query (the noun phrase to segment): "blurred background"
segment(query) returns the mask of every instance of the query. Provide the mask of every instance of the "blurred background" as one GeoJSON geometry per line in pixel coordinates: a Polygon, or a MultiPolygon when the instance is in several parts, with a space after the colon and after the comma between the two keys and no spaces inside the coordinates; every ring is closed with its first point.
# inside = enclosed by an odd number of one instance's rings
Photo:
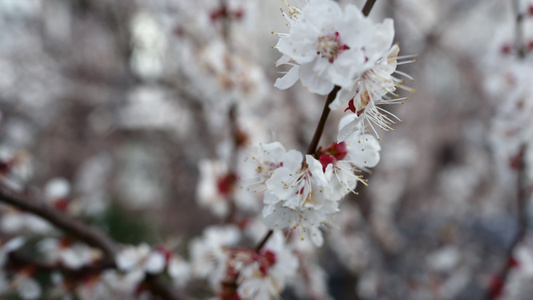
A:
{"type": "MultiPolygon", "coordinates": [[[[40,192],[53,180],[67,180],[74,213],[102,226],[120,242],[137,244],[142,241],[161,243],[176,238],[184,245],[208,225],[220,224],[224,221],[197,204],[200,160],[231,158],[232,127],[235,121],[251,143],[281,141],[287,149],[306,150],[326,99],[307,92],[299,83],[284,92],[272,87],[282,68],[274,67],[281,54],[273,48],[278,40],[274,33],[288,31],[279,10],[283,3],[277,0],[220,1],[154,0],[0,0],[0,158],[4,162],[14,158],[22,166],[17,179],[40,192]]],[[[333,299],[533,299],[533,241],[526,230],[533,214],[529,202],[530,177],[525,163],[527,139],[517,138],[517,131],[530,125],[509,126],[503,112],[515,89],[506,67],[512,64],[532,66],[530,57],[520,59],[520,49],[527,53],[533,46],[533,2],[519,1],[519,12],[524,14],[517,31],[517,11],[513,0],[378,0],[369,17],[379,22],[393,17],[401,55],[417,54],[416,62],[398,68],[416,79],[405,84],[416,90],[404,104],[389,109],[403,120],[394,133],[381,133],[381,162],[369,175],[369,187],[358,186],[359,195],[344,199],[336,227],[325,233],[326,243],[320,250],[320,264],[328,274],[328,290],[333,299]],[[500,274],[509,268],[504,289],[500,274]],[[516,261],[508,268],[510,257],[516,261]]],[[[330,117],[321,145],[325,146],[335,140],[338,120],[344,115],[340,110],[330,117]]],[[[4,216],[0,229],[8,234],[16,231],[4,216]]],[[[297,299],[288,289],[281,299],[297,299]]],[[[340,4],[353,3],[361,7],[365,2],[344,0],[340,4]]]]}

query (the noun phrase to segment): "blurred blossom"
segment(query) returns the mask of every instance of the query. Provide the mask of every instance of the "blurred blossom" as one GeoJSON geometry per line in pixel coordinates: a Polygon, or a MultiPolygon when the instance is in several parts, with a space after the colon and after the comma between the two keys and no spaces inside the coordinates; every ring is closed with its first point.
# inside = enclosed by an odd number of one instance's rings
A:
{"type": "Polygon", "coordinates": [[[161,204],[166,188],[167,183],[161,169],[163,162],[158,154],[158,149],[138,144],[124,145],[120,155],[123,164],[123,168],[119,174],[118,186],[124,203],[130,204],[133,208],[141,208],[150,206],[154,208],[161,204]]]}
{"type": "Polygon", "coordinates": [[[78,243],[74,243],[65,239],[61,240],[52,238],[48,238],[40,241],[38,245],[39,250],[46,258],[46,260],[52,263],[57,263],[74,269],[78,269],[100,259],[102,254],[99,250],[95,249],[83,244],[78,243]]]}
{"type": "Polygon", "coordinates": [[[136,130],[141,129],[166,130],[170,132],[176,132],[178,136],[185,136],[190,129],[192,122],[190,115],[186,113],[180,102],[173,99],[170,94],[157,88],[151,87],[140,87],[137,89],[133,90],[128,101],[120,111],[117,125],[121,128],[136,130]]]}
{"type": "Polygon", "coordinates": [[[232,299],[441,299],[474,300],[497,296],[503,300],[530,299],[533,292],[533,245],[531,240],[533,168],[533,1],[378,0],[367,18],[360,11],[366,1],[300,0],[274,1],[246,0],[126,0],[122,1],[0,0],[0,184],[35,203],[89,223],[120,242],[131,238],[138,241],[120,245],[114,261],[118,267],[76,276],[55,272],[50,276],[53,287],[41,280],[46,272],[12,259],[12,254],[37,254],[39,263],[86,272],[106,259],[103,253],[42,218],[2,203],[0,209],[0,297],[100,299],[148,299],[154,297],[144,279],[155,274],[187,298],[232,299]],[[331,111],[316,149],[309,146],[327,96],[336,85],[340,89],[328,107],[331,111]],[[262,247],[255,248],[270,229],[276,230],[262,247]]]}
{"type": "Polygon", "coordinates": [[[132,18],[131,25],[131,29],[133,37],[133,52],[131,60],[132,69],[138,73],[141,76],[149,78],[154,78],[161,74],[163,67],[163,61],[162,61],[166,46],[166,38],[156,19],[146,11],[140,11],[132,18]]]}
{"type": "Polygon", "coordinates": [[[90,158],[80,166],[77,176],[75,187],[75,189],[78,195],[80,209],[87,215],[96,215],[101,213],[105,210],[109,203],[108,202],[109,195],[107,191],[108,187],[108,182],[113,164],[112,158],[106,153],[101,153],[90,158]]]}

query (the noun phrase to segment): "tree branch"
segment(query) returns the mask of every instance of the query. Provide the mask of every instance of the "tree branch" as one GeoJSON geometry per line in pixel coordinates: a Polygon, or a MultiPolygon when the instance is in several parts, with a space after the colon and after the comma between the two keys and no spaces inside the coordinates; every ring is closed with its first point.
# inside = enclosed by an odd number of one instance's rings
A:
{"type": "Polygon", "coordinates": [[[515,251],[516,249],[526,236],[528,225],[528,201],[530,194],[527,182],[527,178],[525,160],[526,146],[523,144],[512,165],[516,168],[517,174],[517,203],[516,208],[517,228],[517,232],[506,252],[505,263],[502,268],[494,278],[488,291],[486,298],[488,300],[494,300],[499,298],[505,287],[508,276],[512,268],[516,266],[516,261],[514,257],[515,251]]]}
{"type": "Polygon", "coordinates": [[[525,46],[523,43],[523,26],[524,12],[521,11],[520,6],[520,1],[518,0],[514,0],[513,3],[513,8],[516,15],[515,26],[515,45],[517,53],[518,58],[521,59],[525,58],[526,50],[525,51],[525,46]]]}
{"type": "MultiPolygon", "coordinates": [[[[0,185],[0,202],[8,204],[26,212],[32,213],[43,218],[52,224],[91,246],[100,249],[104,252],[105,256],[101,266],[95,268],[116,268],[115,257],[117,253],[117,248],[113,240],[102,232],[91,226],[67,215],[61,213],[51,207],[46,205],[44,201],[31,201],[9,189],[4,186],[0,185]]],[[[154,294],[165,300],[176,300],[180,298],[176,292],[159,276],[146,274],[145,281],[149,290],[154,294]]],[[[16,263],[22,264],[23,263],[29,264],[41,270],[45,270],[49,271],[56,270],[74,274],[85,269],[76,270],[72,270],[63,266],[42,263],[20,255],[20,254],[11,253],[9,257],[16,263]]],[[[86,268],[94,270],[95,266],[86,268]]]]}
{"type": "Polygon", "coordinates": [[[323,111],[316,129],[312,139],[307,150],[307,154],[312,154],[315,152],[322,134],[328,117],[330,112],[329,105],[336,97],[337,93],[340,89],[340,86],[335,86],[333,90],[328,94],[323,111]]]}
{"type": "Polygon", "coordinates": [[[259,253],[262,248],[266,243],[273,233],[273,230],[269,230],[262,240],[259,242],[255,248],[255,252],[259,253]]]}
{"type": "Polygon", "coordinates": [[[363,15],[368,16],[374,5],[376,1],[377,0],[367,0],[367,1],[364,6],[362,10],[363,15]]]}
{"type": "Polygon", "coordinates": [[[2,202],[13,206],[21,210],[32,213],[41,217],[57,227],[83,241],[89,245],[102,250],[107,258],[111,258],[113,261],[117,252],[116,247],[111,239],[100,231],[80,221],[62,213],[45,204],[45,201],[31,201],[9,189],[4,186],[0,185],[0,202],[2,202]]]}

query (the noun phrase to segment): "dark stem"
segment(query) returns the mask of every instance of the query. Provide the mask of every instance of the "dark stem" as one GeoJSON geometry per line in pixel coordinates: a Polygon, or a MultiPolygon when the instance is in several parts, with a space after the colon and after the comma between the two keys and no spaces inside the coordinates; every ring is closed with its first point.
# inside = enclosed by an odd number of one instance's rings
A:
{"type": "Polygon", "coordinates": [[[312,139],[307,150],[307,154],[311,154],[315,153],[317,147],[325,126],[328,117],[330,112],[329,105],[335,98],[340,88],[339,86],[335,86],[333,90],[328,94],[323,111],[316,129],[312,139]]]}
{"type": "Polygon", "coordinates": [[[515,47],[517,52],[518,58],[522,59],[525,58],[526,51],[525,50],[525,46],[523,43],[523,24],[524,14],[520,9],[520,1],[518,0],[514,0],[513,3],[513,7],[516,15],[515,30],[515,47]]]}
{"type": "Polygon", "coordinates": [[[222,28],[222,33],[223,39],[227,46],[229,51],[231,48],[231,40],[230,31],[231,21],[229,13],[228,1],[226,0],[220,0],[220,4],[221,8],[224,12],[224,13],[221,18],[222,28]]]}
{"type": "MultiPolygon", "coordinates": [[[[526,175],[525,155],[527,147],[522,145],[517,155],[513,160],[512,165],[516,168],[517,178],[517,204],[516,209],[517,217],[517,233],[506,251],[504,265],[494,278],[489,288],[486,297],[487,300],[495,300],[500,297],[505,287],[510,272],[515,265],[516,261],[514,257],[514,252],[526,235],[528,224],[527,220],[528,202],[530,194],[527,184],[526,175]]],[[[515,46],[519,60],[525,59],[526,51],[523,42],[523,24],[524,14],[520,9],[520,0],[513,0],[513,8],[516,15],[515,26],[515,46]]]]}
{"type": "MultiPolygon", "coordinates": [[[[233,175],[237,174],[235,167],[238,163],[238,156],[237,154],[242,142],[242,136],[241,136],[237,122],[237,104],[233,103],[230,107],[228,113],[228,117],[232,139],[233,139],[233,143],[229,165],[228,175],[233,175]]],[[[229,207],[229,211],[223,223],[232,223],[235,221],[237,212],[237,206],[235,202],[235,194],[236,193],[232,192],[228,199],[229,207]]],[[[231,182],[232,190],[237,189],[236,182],[231,182]]]]}
{"type": "Polygon", "coordinates": [[[367,1],[364,6],[362,10],[363,15],[368,16],[374,5],[376,1],[377,0],[367,0],[367,1]]]}
{"type": "Polygon", "coordinates": [[[489,288],[486,299],[489,300],[497,300],[503,291],[510,272],[516,266],[516,262],[514,255],[516,249],[526,236],[528,225],[527,219],[528,217],[528,201],[530,194],[528,187],[525,161],[526,146],[522,145],[518,154],[514,160],[513,164],[517,172],[517,203],[516,207],[517,229],[517,233],[506,251],[504,265],[494,278],[495,280],[489,288]]]}
{"type": "Polygon", "coordinates": [[[63,229],[67,233],[72,235],[83,241],[89,245],[102,250],[107,258],[113,260],[117,252],[113,241],[99,230],[90,227],[86,224],[62,213],[45,204],[45,200],[39,201],[31,201],[0,185],[0,202],[2,202],[13,206],[21,210],[32,213],[41,217],[59,228],[63,229]]]}
{"type": "MultiPolygon", "coordinates": [[[[4,186],[0,185],[0,202],[13,206],[23,211],[31,213],[41,217],[64,231],[89,245],[104,251],[105,256],[104,260],[96,268],[116,268],[115,259],[117,252],[115,243],[107,235],[83,222],[61,213],[51,207],[46,205],[44,201],[31,201],[9,189],[4,186]]],[[[147,274],[144,280],[152,294],[160,297],[165,300],[175,300],[180,298],[174,290],[159,276],[147,274]]],[[[53,269],[66,272],[71,272],[68,268],[47,264],[32,260],[19,254],[11,253],[9,257],[16,264],[28,263],[32,262],[32,266],[44,271],[53,269]]],[[[94,266],[87,269],[83,268],[79,270],[85,270],[94,269],[94,266]]]]}
{"type": "MultiPolygon", "coordinates": [[[[232,137],[233,141],[233,146],[230,165],[232,166],[236,166],[238,157],[237,152],[241,146],[243,142],[243,138],[239,129],[238,122],[237,123],[238,118],[237,113],[238,113],[237,104],[233,103],[229,109],[228,114],[229,123],[232,137]]],[[[233,169],[232,172],[236,172],[233,169]]]]}
{"type": "Polygon", "coordinates": [[[169,285],[161,276],[149,274],[146,274],[144,281],[148,286],[149,291],[150,290],[152,294],[160,297],[165,300],[176,300],[181,298],[175,290],[169,286],[169,285]]]}
{"type": "Polygon", "coordinates": [[[255,252],[259,253],[260,251],[266,243],[273,233],[273,230],[269,230],[263,239],[259,242],[255,248],[255,252]]]}

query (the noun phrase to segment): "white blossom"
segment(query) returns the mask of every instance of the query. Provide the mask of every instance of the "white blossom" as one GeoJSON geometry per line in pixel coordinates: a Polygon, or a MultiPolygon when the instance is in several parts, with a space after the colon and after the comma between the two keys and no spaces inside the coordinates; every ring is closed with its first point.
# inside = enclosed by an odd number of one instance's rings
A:
{"type": "Polygon", "coordinates": [[[42,289],[40,285],[36,280],[31,277],[24,274],[17,274],[17,276],[13,279],[12,283],[15,287],[20,297],[25,300],[29,300],[38,299],[42,293],[42,289]]]}
{"type": "Polygon", "coordinates": [[[294,66],[284,77],[277,80],[275,86],[281,89],[285,89],[291,86],[299,79],[306,88],[311,92],[324,95],[330,92],[336,84],[342,88],[349,87],[353,84],[353,80],[371,67],[384,54],[383,49],[389,45],[394,34],[391,20],[387,20],[382,24],[375,24],[361,13],[360,9],[353,5],[347,5],[343,11],[335,1],[310,0],[309,4],[300,9],[289,5],[289,11],[283,13],[290,25],[290,31],[286,34],[279,33],[280,39],[276,47],[283,55],[276,65],[287,64],[294,66]]]}
{"type": "Polygon", "coordinates": [[[305,236],[309,236],[315,245],[320,246],[323,244],[323,237],[320,228],[327,223],[332,215],[338,211],[338,201],[324,201],[323,205],[318,210],[311,207],[299,209],[292,209],[283,205],[283,202],[279,201],[279,199],[270,193],[265,193],[265,206],[263,210],[263,216],[265,224],[271,229],[276,230],[287,228],[294,230],[298,229],[303,240],[305,236]]]}
{"type": "Polygon", "coordinates": [[[287,282],[295,275],[298,265],[298,261],[290,249],[286,247],[283,234],[277,231],[258,254],[254,249],[236,249],[229,252],[229,263],[239,275],[237,281],[239,284],[237,291],[242,300],[253,300],[251,299],[267,300],[279,297],[280,292],[283,290],[287,282]]]}
{"type": "Polygon", "coordinates": [[[329,188],[327,179],[322,168],[321,163],[310,155],[306,155],[305,163],[293,164],[289,166],[284,166],[276,169],[266,183],[269,192],[276,196],[283,205],[285,207],[296,210],[300,210],[310,208],[319,209],[326,200],[325,198],[326,192],[329,188]]]}
{"type": "Polygon", "coordinates": [[[244,160],[246,164],[242,167],[250,171],[251,175],[244,178],[244,187],[256,191],[264,191],[266,188],[266,182],[272,175],[275,170],[281,167],[286,167],[291,169],[296,168],[301,165],[302,157],[301,153],[295,150],[286,151],[282,144],[279,141],[267,144],[260,144],[254,148],[253,153],[244,160]]]}
{"type": "MultiPolygon", "coordinates": [[[[397,87],[413,92],[414,90],[403,85],[403,81],[392,75],[396,72],[412,80],[412,77],[402,72],[396,71],[396,67],[400,58],[411,58],[414,56],[410,55],[398,58],[399,46],[394,44],[374,65],[363,73],[360,77],[353,81],[351,86],[340,90],[335,101],[330,104],[330,109],[335,109],[343,105],[348,101],[348,110],[355,114],[351,117],[352,121],[339,129],[338,141],[343,141],[352,138],[361,138],[362,134],[370,133],[370,128],[374,134],[379,138],[376,127],[389,132],[394,131],[391,125],[401,122],[400,118],[386,110],[378,106],[384,104],[403,104],[407,98],[398,96],[395,92],[397,87]]],[[[409,60],[401,63],[411,62],[415,60],[409,60]]]]}
{"type": "Polygon", "coordinates": [[[124,276],[125,279],[133,284],[138,283],[144,279],[146,273],[151,274],[157,274],[162,272],[165,267],[165,257],[161,252],[153,250],[146,244],[142,244],[138,246],[126,246],[117,254],[115,259],[118,270],[125,272],[124,276]]]}
{"type": "Polygon", "coordinates": [[[198,237],[192,240],[189,246],[189,250],[191,263],[192,273],[194,277],[203,278],[207,279],[213,289],[218,291],[220,282],[226,271],[226,249],[235,245],[240,240],[241,236],[240,232],[235,226],[226,226],[222,227],[212,226],[204,230],[202,237],[198,237]]]}
{"type": "Polygon", "coordinates": [[[168,262],[167,271],[173,282],[176,287],[180,288],[184,288],[189,281],[191,277],[191,267],[189,263],[182,258],[175,255],[173,255],[168,262]]]}
{"type": "Polygon", "coordinates": [[[364,135],[365,143],[353,140],[347,143],[344,142],[336,143],[325,149],[321,149],[319,159],[328,177],[329,183],[331,187],[327,196],[328,199],[334,200],[338,200],[344,197],[349,192],[355,193],[355,188],[358,181],[366,185],[366,181],[362,179],[361,171],[368,171],[367,167],[374,167],[379,161],[380,157],[379,152],[381,148],[374,136],[368,135],[364,135]]]}
{"type": "Polygon", "coordinates": [[[52,263],[59,263],[74,269],[78,269],[95,261],[101,258],[102,254],[99,250],[94,249],[84,244],[78,243],[72,243],[66,240],[61,240],[53,238],[46,238],[38,243],[38,247],[48,261],[52,263]]]}
{"type": "Polygon", "coordinates": [[[200,179],[197,188],[197,200],[200,206],[209,209],[214,214],[219,217],[225,217],[229,212],[229,207],[230,205],[228,197],[233,193],[234,185],[235,175],[230,172],[228,166],[224,161],[216,160],[203,160],[199,163],[200,169],[200,179]]]}

